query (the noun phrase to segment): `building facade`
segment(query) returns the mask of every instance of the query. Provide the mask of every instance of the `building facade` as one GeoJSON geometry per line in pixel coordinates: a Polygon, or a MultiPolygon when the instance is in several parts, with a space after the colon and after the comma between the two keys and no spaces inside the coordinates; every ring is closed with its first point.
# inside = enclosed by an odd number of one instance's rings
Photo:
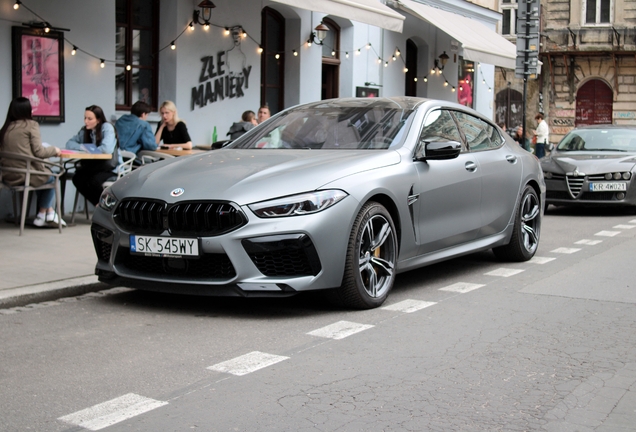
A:
{"type": "MultiPolygon", "coordinates": [[[[0,63],[0,105],[6,109],[14,96],[20,94],[31,98],[44,141],[60,147],[83,126],[84,107],[95,104],[102,107],[110,120],[128,112],[133,102],[143,99],[156,109],[165,100],[175,101],[180,116],[186,123],[194,144],[211,144],[215,130],[218,140],[226,139],[229,128],[247,109],[255,112],[266,103],[274,113],[297,104],[334,97],[409,95],[459,101],[493,118],[495,66],[514,67],[514,47],[495,32],[502,17],[492,0],[469,2],[462,0],[335,1],[267,0],[257,3],[247,0],[215,0],[213,9],[199,8],[200,0],[118,0],[105,2],[30,0],[0,0],[0,56],[11,60],[0,63]]],[[[4,192],[0,196],[0,213],[4,218],[11,210],[10,198],[4,192]]],[[[70,183],[65,201],[69,209],[74,192],[70,183]]],[[[149,118],[154,125],[160,120],[155,112],[149,118]]]]}
{"type": "MultiPolygon", "coordinates": [[[[543,64],[538,80],[529,80],[527,110],[527,119],[532,119],[537,112],[543,111],[550,128],[552,142],[556,143],[569,131],[576,126],[590,124],[636,124],[636,0],[542,0],[540,15],[540,58],[543,64]]],[[[516,0],[501,0],[500,7],[502,14],[501,33],[511,41],[515,41],[516,11],[519,6],[516,0]]],[[[518,99],[524,81],[516,78],[506,79],[506,72],[497,74],[497,100],[504,108],[506,97],[512,93],[507,89],[513,88],[512,99],[518,99]]],[[[508,72],[508,76],[515,74],[508,72]]]]}

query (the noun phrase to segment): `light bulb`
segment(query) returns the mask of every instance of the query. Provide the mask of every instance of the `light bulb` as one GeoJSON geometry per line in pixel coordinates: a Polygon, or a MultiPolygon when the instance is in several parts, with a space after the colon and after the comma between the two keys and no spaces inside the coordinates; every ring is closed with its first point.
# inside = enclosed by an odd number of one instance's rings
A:
{"type": "Polygon", "coordinates": [[[298,56],[298,52],[295,50],[293,50],[293,54],[294,56],[298,56]]]}
{"type": "Polygon", "coordinates": [[[275,54],[275,58],[278,59],[280,58],[280,54],[276,53],[278,54],[275,54]]]}
{"type": "Polygon", "coordinates": [[[433,67],[431,70],[431,74],[435,74],[435,70],[433,67]]]}
{"type": "Polygon", "coordinates": [[[18,0],[16,0],[15,4],[13,6],[14,10],[18,10],[20,6],[21,2],[18,0]]]}
{"type": "Polygon", "coordinates": [[[126,70],[130,71],[132,69],[131,65],[126,65],[126,70]]]}
{"type": "Polygon", "coordinates": [[[230,29],[227,27],[225,27],[224,31],[224,35],[227,36],[230,34],[230,29]]]}
{"type": "Polygon", "coordinates": [[[257,50],[257,51],[260,55],[263,51],[263,50],[262,46],[259,46],[257,50]]]}
{"type": "Polygon", "coordinates": [[[417,82],[418,80],[418,79],[416,76],[414,79],[414,82],[417,82]]]}
{"type": "Polygon", "coordinates": [[[366,48],[367,50],[371,48],[371,44],[369,42],[366,46],[366,48]]]}
{"type": "Polygon", "coordinates": [[[172,40],[170,47],[172,50],[175,50],[176,48],[175,42],[173,41],[172,40]]]}
{"type": "Polygon", "coordinates": [[[426,82],[428,81],[428,78],[426,77],[424,77],[423,81],[426,82]]]}
{"type": "Polygon", "coordinates": [[[335,57],[336,55],[336,54],[335,50],[331,52],[332,57],[335,57]]]}
{"type": "Polygon", "coordinates": [[[404,67],[403,72],[406,73],[408,72],[408,68],[406,67],[404,67]]]}
{"type": "Polygon", "coordinates": [[[360,55],[361,51],[362,50],[358,49],[355,54],[358,55],[360,55]]]}
{"type": "Polygon", "coordinates": [[[349,54],[350,53],[346,52],[345,57],[348,58],[349,58],[349,54]]]}
{"type": "Polygon", "coordinates": [[[384,67],[388,67],[388,62],[389,61],[385,62],[384,67]]]}
{"type": "Polygon", "coordinates": [[[445,81],[444,84],[445,87],[449,85],[448,81],[445,81]]]}
{"type": "Polygon", "coordinates": [[[71,55],[76,55],[77,49],[76,45],[75,47],[74,45],[73,48],[71,52],[71,55]]]}
{"type": "Polygon", "coordinates": [[[189,27],[190,31],[194,31],[195,27],[193,22],[190,22],[189,27]]]}
{"type": "Polygon", "coordinates": [[[104,59],[100,59],[100,67],[103,68],[105,67],[105,63],[104,59]]]}

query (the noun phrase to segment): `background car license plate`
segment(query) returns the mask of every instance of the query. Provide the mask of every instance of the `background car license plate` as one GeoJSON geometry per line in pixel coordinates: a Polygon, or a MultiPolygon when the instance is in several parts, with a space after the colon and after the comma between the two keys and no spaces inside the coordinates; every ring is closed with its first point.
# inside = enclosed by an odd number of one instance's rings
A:
{"type": "Polygon", "coordinates": [[[599,191],[626,191],[628,185],[624,182],[595,182],[589,184],[589,190],[594,192],[599,191]]]}
{"type": "Polygon", "coordinates": [[[141,254],[152,256],[194,257],[199,257],[199,240],[195,238],[160,237],[148,236],[130,235],[130,253],[141,254]]]}

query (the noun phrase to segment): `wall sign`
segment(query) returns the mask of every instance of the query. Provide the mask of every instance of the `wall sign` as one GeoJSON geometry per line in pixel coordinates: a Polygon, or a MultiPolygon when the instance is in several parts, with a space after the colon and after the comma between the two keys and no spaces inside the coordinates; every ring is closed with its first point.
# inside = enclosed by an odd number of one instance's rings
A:
{"type": "Polygon", "coordinates": [[[238,98],[246,96],[244,90],[249,88],[249,79],[252,67],[246,64],[246,57],[241,48],[241,35],[238,29],[232,29],[233,47],[227,50],[220,51],[215,55],[201,57],[200,71],[198,80],[199,84],[191,89],[191,110],[204,107],[210,103],[214,103],[229,98],[238,98]]]}

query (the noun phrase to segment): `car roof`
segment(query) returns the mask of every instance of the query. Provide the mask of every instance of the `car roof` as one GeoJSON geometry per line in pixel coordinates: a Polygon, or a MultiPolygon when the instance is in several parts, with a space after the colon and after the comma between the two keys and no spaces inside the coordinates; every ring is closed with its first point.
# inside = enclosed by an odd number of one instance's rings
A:
{"type": "Polygon", "coordinates": [[[630,125],[607,124],[597,124],[593,125],[584,125],[576,127],[570,131],[570,133],[578,130],[599,129],[629,129],[636,130],[636,126],[630,125]]]}

